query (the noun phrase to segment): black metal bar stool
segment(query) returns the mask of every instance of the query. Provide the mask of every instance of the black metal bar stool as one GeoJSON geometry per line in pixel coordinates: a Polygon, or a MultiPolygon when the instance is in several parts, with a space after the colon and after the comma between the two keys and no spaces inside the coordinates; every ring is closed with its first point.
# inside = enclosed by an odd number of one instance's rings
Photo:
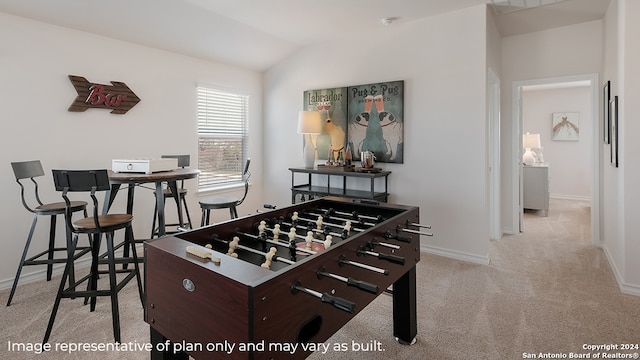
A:
{"type": "MultiPolygon", "coordinates": [[[[57,215],[65,215],[66,203],[60,202],[43,204],[39,196],[39,189],[38,184],[35,178],[45,175],[40,160],[33,161],[17,162],[11,163],[16,180],[21,189],[21,198],[23,206],[30,212],[34,214],[33,220],[21,258],[9,297],[6,306],[10,306],[17,287],[23,266],[38,265],[47,265],[47,281],[50,281],[52,276],[53,264],[60,263],[67,263],[67,258],[71,256],[75,260],[82,256],[90,251],[90,246],[76,248],[74,252],[69,252],[71,241],[71,233],[67,228],[66,235],[66,247],[55,247],[55,236],[57,215]],[[30,246],[35,230],[37,222],[39,216],[50,216],[49,244],[47,249],[33,256],[27,258],[30,246]],[[38,205],[34,207],[30,206],[26,198],[26,190],[25,185],[20,181],[26,179],[30,179],[33,184],[33,196],[38,205]],[[65,252],[64,257],[55,257],[55,252],[65,252]],[[45,256],[47,259],[40,259],[45,256]]],[[[85,218],[87,214],[86,209],[87,203],[83,201],[75,201],[70,204],[70,213],[83,211],[85,218]]],[[[71,284],[75,281],[72,270],[69,280],[71,284]]]]}
{"type": "Polygon", "coordinates": [[[233,219],[238,217],[236,207],[240,205],[245,199],[247,195],[249,187],[249,178],[251,174],[248,169],[249,169],[250,159],[247,159],[243,173],[245,191],[243,197],[239,199],[232,197],[216,197],[206,198],[199,201],[202,212],[201,222],[201,226],[209,225],[210,219],[210,211],[216,209],[223,209],[228,208],[230,212],[230,218],[233,219]]]}
{"type": "MultiPolygon", "coordinates": [[[[184,180],[182,180],[178,189],[179,197],[174,196],[172,189],[168,187],[163,190],[163,195],[165,199],[165,204],[167,198],[173,198],[176,202],[178,217],[178,223],[165,224],[165,227],[170,226],[176,226],[182,229],[187,223],[190,230],[193,228],[185,196],[187,195],[188,190],[184,188],[184,180]],[[183,208],[187,218],[187,222],[183,222],[182,212],[183,208]]],[[[162,155],[161,158],[176,158],[178,162],[178,167],[183,168],[190,166],[190,155],[162,155]]],[[[159,230],[156,225],[158,210],[157,203],[156,201],[152,226],[151,238],[157,237],[159,234],[159,230]]],[[[154,191],[154,195],[157,196],[157,195],[154,191]]]]}
{"type": "Polygon", "coordinates": [[[110,185],[107,170],[53,170],[54,181],[56,190],[61,191],[66,204],[66,211],[68,215],[71,210],[71,202],[68,196],[68,192],[89,192],[93,203],[93,215],[73,222],[67,215],[67,225],[74,234],[72,244],[72,250],[77,244],[79,234],[89,234],[92,238],[92,261],[89,274],[65,288],[67,279],[72,267],[73,260],[69,259],[65,268],[58,292],[54,304],[43,342],[47,342],[50,336],[60,302],[62,298],[71,298],[82,297],[90,299],[90,311],[95,311],[96,297],[101,296],[109,296],[111,300],[111,305],[114,337],[116,342],[121,342],[118,300],[118,293],[131,279],[136,278],[141,301],[143,304],[143,293],[136,248],[131,225],[133,217],[129,214],[110,214],[100,215],[98,201],[95,194],[98,191],[109,191],[110,185]],[[130,247],[132,258],[122,257],[116,258],[114,251],[114,231],[124,229],[127,233],[125,246],[130,247]],[[98,279],[100,274],[108,274],[109,285],[107,290],[98,290],[98,279]],[[107,258],[103,259],[99,257],[101,238],[102,234],[106,236],[107,258]],[[116,264],[128,264],[133,263],[133,268],[116,270],[116,264]],[[81,283],[87,281],[87,291],[82,291],[77,289],[81,283]],[[127,274],[118,282],[116,276],[119,272],[127,274]],[[98,265],[107,263],[108,270],[100,270],[98,265]]]}

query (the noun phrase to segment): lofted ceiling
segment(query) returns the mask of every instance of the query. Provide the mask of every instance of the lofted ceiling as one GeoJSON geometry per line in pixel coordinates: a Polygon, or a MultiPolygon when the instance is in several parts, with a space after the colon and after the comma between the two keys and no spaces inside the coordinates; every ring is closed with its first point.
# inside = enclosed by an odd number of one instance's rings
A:
{"type": "Polygon", "coordinates": [[[404,26],[412,22],[440,14],[487,3],[495,3],[497,25],[503,37],[601,19],[611,0],[347,0],[153,0],[0,0],[0,12],[16,15],[44,22],[204,59],[227,63],[258,71],[264,71],[300,48],[340,38],[366,36],[389,26],[404,26]],[[392,19],[386,26],[382,19],[392,19]],[[535,8],[524,9],[532,3],[535,8]]]}

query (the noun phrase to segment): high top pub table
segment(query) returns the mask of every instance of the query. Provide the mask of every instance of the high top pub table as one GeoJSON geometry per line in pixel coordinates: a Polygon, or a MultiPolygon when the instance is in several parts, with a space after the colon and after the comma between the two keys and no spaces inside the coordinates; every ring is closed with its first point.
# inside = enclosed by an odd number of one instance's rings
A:
{"type": "MultiPolygon", "coordinates": [[[[174,195],[175,201],[179,204],[181,200],[180,193],[177,188],[177,182],[181,180],[191,179],[197,177],[200,171],[196,169],[181,168],[176,170],[159,172],[149,174],[139,173],[116,173],[109,170],[109,180],[111,185],[111,189],[106,195],[103,209],[103,213],[107,213],[113,202],[122,184],[123,185],[128,185],[127,200],[127,213],[132,215],[134,194],[136,185],[147,183],[155,183],[155,188],[156,194],[163,194],[162,184],[166,182],[174,195]]],[[[164,210],[165,208],[164,196],[156,196],[158,225],[158,237],[162,236],[166,234],[166,227],[164,210]]],[[[181,209],[178,205],[178,216],[180,225],[184,223],[181,209]]]]}

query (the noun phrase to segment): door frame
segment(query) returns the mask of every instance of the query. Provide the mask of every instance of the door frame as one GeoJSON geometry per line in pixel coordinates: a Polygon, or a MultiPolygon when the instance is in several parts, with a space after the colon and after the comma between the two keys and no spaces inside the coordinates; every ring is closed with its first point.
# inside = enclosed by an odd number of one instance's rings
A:
{"type": "Polygon", "coordinates": [[[491,68],[488,69],[488,103],[489,163],[489,212],[490,216],[489,233],[491,240],[497,240],[501,238],[503,234],[502,224],[501,197],[501,179],[500,152],[501,146],[500,129],[501,83],[499,78],[491,68]]]}
{"type": "Polygon", "coordinates": [[[591,236],[593,245],[601,246],[600,201],[601,194],[600,183],[600,177],[602,162],[602,153],[600,145],[602,134],[600,123],[600,86],[597,72],[590,74],[556,77],[530,80],[514,81],[512,88],[512,117],[513,121],[512,128],[512,182],[511,186],[512,196],[512,227],[517,233],[522,231],[523,207],[522,194],[522,130],[523,126],[522,105],[522,89],[526,86],[581,81],[590,81],[592,115],[591,124],[593,128],[593,136],[591,150],[592,159],[591,174],[591,236]]]}

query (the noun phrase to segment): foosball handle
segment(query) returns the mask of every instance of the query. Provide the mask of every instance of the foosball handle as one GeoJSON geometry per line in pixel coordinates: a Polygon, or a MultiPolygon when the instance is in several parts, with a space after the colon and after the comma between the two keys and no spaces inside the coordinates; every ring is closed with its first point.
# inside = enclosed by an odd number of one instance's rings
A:
{"type": "Polygon", "coordinates": [[[338,276],[334,274],[326,272],[326,268],[322,267],[317,271],[317,278],[321,279],[326,276],[345,282],[348,286],[352,286],[357,288],[374,294],[378,294],[379,287],[376,285],[365,281],[357,280],[353,278],[349,277],[338,276]]]}
{"type": "Polygon", "coordinates": [[[381,259],[386,260],[390,262],[402,265],[406,264],[405,263],[405,259],[404,257],[388,254],[379,253],[378,257],[381,259]]]}
{"type": "Polygon", "coordinates": [[[368,282],[357,280],[354,279],[349,277],[348,279],[347,277],[347,285],[356,287],[362,290],[367,291],[374,294],[377,294],[379,287],[376,285],[368,282]]]}
{"type": "Polygon", "coordinates": [[[409,237],[403,237],[396,234],[395,235],[392,233],[388,231],[387,231],[384,236],[387,239],[395,239],[399,241],[409,243],[411,242],[411,238],[409,237]]]}
{"type": "Polygon", "coordinates": [[[355,303],[345,299],[338,297],[330,295],[327,293],[323,293],[321,298],[320,298],[322,302],[330,304],[339,309],[352,313],[355,311],[355,303]]]}
{"type": "Polygon", "coordinates": [[[339,297],[333,296],[327,293],[322,293],[306,288],[301,285],[299,281],[295,281],[291,286],[291,293],[295,294],[300,291],[304,292],[315,297],[319,298],[322,302],[330,304],[339,309],[351,313],[355,311],[356,304],[348,300],[339,297]]]}
{"type": "Polygon", "coordinates": [[[357,202],[363,204],[378,205],[380,204],[379,201],[370,199],[354,199],[353,202],[357,202]]]}

